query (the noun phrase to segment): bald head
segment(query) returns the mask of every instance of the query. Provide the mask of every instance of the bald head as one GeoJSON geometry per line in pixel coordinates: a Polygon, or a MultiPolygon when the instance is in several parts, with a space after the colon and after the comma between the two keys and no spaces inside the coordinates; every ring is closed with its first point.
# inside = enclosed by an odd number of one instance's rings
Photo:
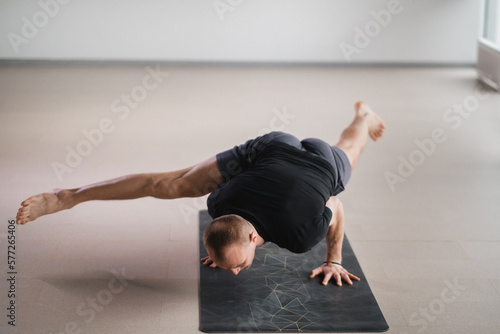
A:
{"type": "Polygon", "coordinates": [[[213,220],[206,228],[203,235],[203,240],[205,247],[211,251],[213,259],[216,263],[226,263],[227,257],[224,251],[228,246],[235,245],[243,246],[250,243],[249,236],[252,231],[251,225],[244,219],[237,215],[232,214],[219,217],[213,220]]]}

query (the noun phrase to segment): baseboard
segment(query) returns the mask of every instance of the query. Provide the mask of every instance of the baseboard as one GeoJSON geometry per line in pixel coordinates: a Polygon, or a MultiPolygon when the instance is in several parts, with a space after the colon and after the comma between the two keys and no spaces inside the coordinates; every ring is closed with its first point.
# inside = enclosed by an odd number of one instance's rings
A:
{"type": "Polygon", "coordinates": [[[176,61],[154,60],[73,60],[49,59],[0,59],[0,66],[77,66],[128,67],[157,65],[161,65],[169,67],[327,67],[350,68],[362,68],[366,67],[383,68],[451,68],[476,67],[475,63],[446,63],[434,62],[424,63],[402,62],[381,62],[359,63],[323,62],[247,62],[243,61],[239,62],[203,61],[176,61]]]}

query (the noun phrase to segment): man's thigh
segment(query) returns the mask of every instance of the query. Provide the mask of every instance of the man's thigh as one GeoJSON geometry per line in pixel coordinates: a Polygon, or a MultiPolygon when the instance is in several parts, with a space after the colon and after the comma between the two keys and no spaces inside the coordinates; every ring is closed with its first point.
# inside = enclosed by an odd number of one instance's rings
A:
{"type": "Polygon", "coordinates": [[[333,167],[337,177],[338,185],[337,189],[333,189],[333,193],[337,194],[344,190],[350,178],[352,169],[348,157],[344,151],[338,147],[334,146],[330,146],[327,142],[317,138],[308,138],[301,141],[301,143],[305,150],[322,158],[330,163],[333,167]]]}

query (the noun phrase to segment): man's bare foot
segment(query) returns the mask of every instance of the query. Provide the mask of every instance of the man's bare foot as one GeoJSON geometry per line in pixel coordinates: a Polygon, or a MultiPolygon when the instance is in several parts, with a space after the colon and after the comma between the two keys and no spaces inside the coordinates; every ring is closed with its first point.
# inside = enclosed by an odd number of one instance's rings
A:
{"type": "Polygon", "coordinates": [[[67,191],[59,189],[54,189],[54,191],[50,193],[43,193],[30,197],[21,203],[21,207],[18,211],[16,218],[17,224],[25,224],[36,219],[41,216],[57,212],[68,208],[67,197],[67,191]]]}
{"type": "Polygon", "coordinates": [[[367,117],[368,121],[368,131],[371,138],[375,141],[379,138],[382,137],[385,129],[385,125],[382,119],[364,102],[360,101],[355,104],[356,114],[363,117],[367,117]]]}

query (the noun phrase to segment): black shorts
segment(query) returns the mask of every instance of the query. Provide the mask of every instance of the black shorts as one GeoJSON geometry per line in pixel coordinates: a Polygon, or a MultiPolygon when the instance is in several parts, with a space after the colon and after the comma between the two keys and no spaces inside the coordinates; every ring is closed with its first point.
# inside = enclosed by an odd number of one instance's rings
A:
{"type": "Polygon", "coordinates": [[[332,189],[332,194],[337,194],[343,191],[349,180],[351,175],[351,166],[347,156],[343,150],[335,146],[331,146],[323,140],[315,138],[308,138],[301,141],[293,135],[282,132],[271,132],[263,137],[267,137],[265,141],[270,142],[276,141],[284,143],[305,151],[322,158],[331,164],[337,174],[337,179],[339,182],[337,189],[332,189]]]}

